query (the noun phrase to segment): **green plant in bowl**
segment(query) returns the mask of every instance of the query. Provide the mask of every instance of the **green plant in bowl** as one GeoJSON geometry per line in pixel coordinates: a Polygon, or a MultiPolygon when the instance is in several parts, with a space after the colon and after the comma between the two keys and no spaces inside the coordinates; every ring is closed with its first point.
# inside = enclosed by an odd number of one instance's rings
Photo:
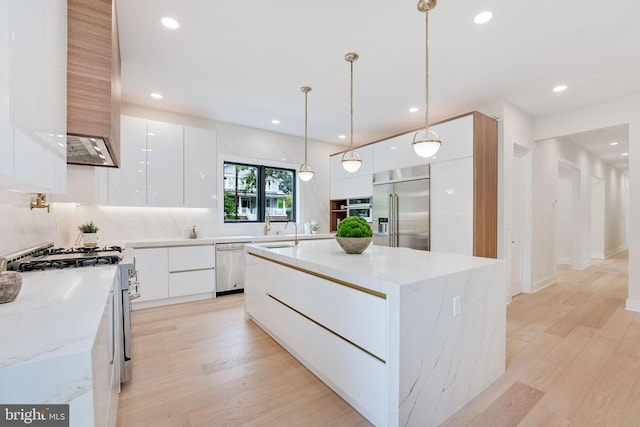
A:
{"type": "Polygon", "coordinates": [[[100,228],[95,225],[92,220],[91,222],[80,225],[78,228],[82,233],[97,233],[99,229],[100,228]]]}
{"type": "Polygon", "coordinates": [[[359,254],[368,248],[372,241],[373,232],[369,224],[364,218],[356,217],[347,217],[338,224],[336,238],[337,241],[344,251],[350,254],[359,254]]]}

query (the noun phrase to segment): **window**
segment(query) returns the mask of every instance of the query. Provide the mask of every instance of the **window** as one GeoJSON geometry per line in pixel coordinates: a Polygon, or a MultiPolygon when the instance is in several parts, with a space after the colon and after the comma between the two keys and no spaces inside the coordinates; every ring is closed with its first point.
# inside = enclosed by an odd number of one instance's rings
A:
{"type": "Polygon", "coordinates": [[[295,221],[296,204],[295,199],[295,170],[285,169],[258,165],[224,162],[224,222],[264,222],[265,216],[269,215],[271,221],[280,221],[285,222],[289,220],[295,221]]]}

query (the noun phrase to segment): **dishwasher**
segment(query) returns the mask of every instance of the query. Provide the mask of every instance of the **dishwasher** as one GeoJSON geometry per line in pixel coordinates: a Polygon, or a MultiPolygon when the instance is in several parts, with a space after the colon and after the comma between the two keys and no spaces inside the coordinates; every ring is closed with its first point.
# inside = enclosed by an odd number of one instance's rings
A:
{"type": "Polygon", "coordinates": [[[243,291],[244,287],[244,247],[248,242],[234,242],[232,243],[226,243],[216,244],[216,295],[243,291]]]}

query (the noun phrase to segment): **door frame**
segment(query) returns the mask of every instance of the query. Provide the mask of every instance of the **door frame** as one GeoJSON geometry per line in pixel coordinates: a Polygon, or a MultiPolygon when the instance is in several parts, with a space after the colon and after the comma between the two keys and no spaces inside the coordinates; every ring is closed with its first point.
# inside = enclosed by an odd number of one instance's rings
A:
{"type": "MultiPolygon", "coordinates": [[[[522,171],[521,170],[522,182],[522,204],[521,209],[523,214],[520,233],[521,237],[521,263],[520,267],[521,273],[522,293],[532,293],[532,281],[531,277],[532,265],[532,175],[532,150],[515,142],[513,144],[513,157],[517,157],[521,159],[522,171]]],[[[508,241],[512,241],[513,229],[513,223],[510,217],[509,221],[511,225],[509,232],[509,237],[508,241]]],[[[511,196],[513,198],[514,188],[512,185],[511,190],[511,196]]],[[[509,246],[509,259],[511,259],[511,246],[509,246]]],[[[510,205],[509,210],[511,216],[513,214],[510,205]]],[[[513,177],[513,171],[510,176],[513,177]]]]}

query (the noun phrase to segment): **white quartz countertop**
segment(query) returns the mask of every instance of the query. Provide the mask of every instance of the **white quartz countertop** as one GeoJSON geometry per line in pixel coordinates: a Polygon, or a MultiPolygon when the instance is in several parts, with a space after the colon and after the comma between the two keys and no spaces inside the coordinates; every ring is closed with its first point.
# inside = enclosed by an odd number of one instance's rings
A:
{"type": "Polygon", "coordinates": [[[73,268],[26,272],[22,273],[22,288],[16,300],[10,303],[0,304],[0,368],[8,367],[85,351],[91,351],[113,282],[117,267],[112,265],[80,268],[73,268]]]}
{"type": "MultiPolygon", "coordinates": [[[[131,241],[126,243],[126,247],[136,249],[147,248],[185,246],[204,245],[210,245],[220,243],[249,242],[262,242],[293,241],[295,238],[295,234],[290,234],[248,235],[228,236],[206,237],[194,239],[154,239],[139,241],[131,241]]],[[[298,234],[298,240],[332,239],[334,234],[327,233],[325,234],[298,234]]]]}
{"type": "Polygon", "coordinates": [[[253,244],[245,247],[247,252],[255,254],[303,269],[358,285],[371,290],[385,292],[390,284],[401,285],[418,284],[426,280],[489,265],[504,262],[499,260],[455,254],[432,252],[402,248],[394,248],[372,245],[363,254],[348,254],[343,251],[335,240],[301,241],[298,246],[269,248],[268,245],[253,244]]]}

